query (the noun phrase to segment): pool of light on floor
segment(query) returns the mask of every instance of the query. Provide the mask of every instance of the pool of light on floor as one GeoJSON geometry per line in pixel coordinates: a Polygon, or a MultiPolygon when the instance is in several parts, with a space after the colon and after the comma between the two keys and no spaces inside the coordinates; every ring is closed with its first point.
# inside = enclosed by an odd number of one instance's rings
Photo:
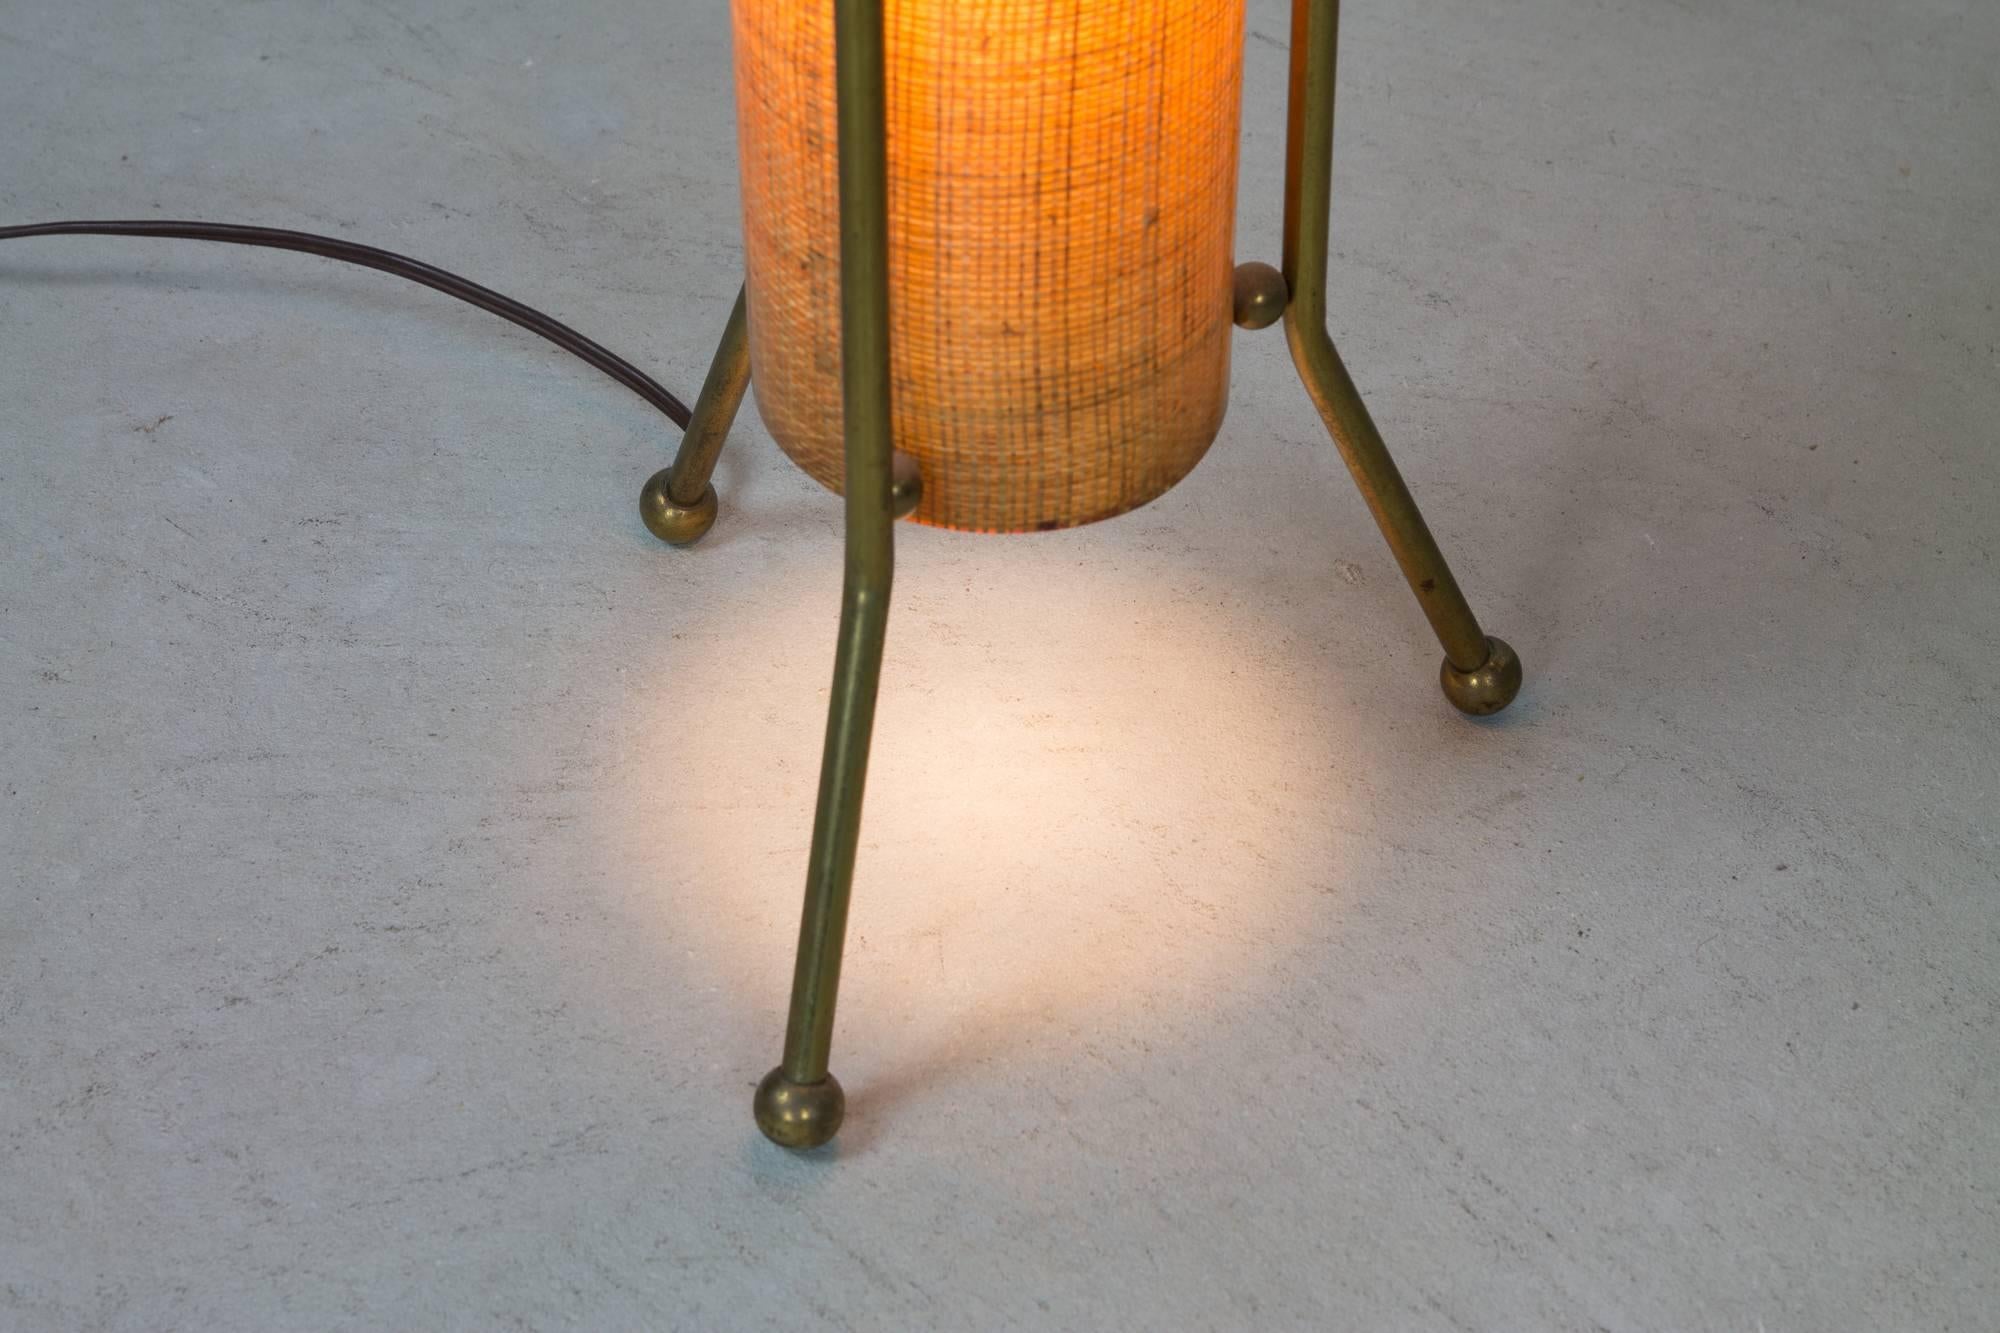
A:
{"type": "MultiPolygon", "coordinates": [[[[965,1040],[985,1021],[1084,1022],[1107,1006],[1203,1004],[1239,982],[1283,939],[1286,915],[1310,910],[1339,846],[1328,806],[1339,804],[1342,709],[1329,707],[1312,637],[1260,617],[1218,585],[1064,561],[1053,600],[1049,557],[1008,560],[980,553],[962,562],[967,578],[930,567],[900,577],[891,623],[850,923],[838,1044],[869,1040],[868,1030],[950,1025],[965,1040]]],[[[647,921],[674,960],[781,1018],[792,962],[824,724],[837,606],[837,571],[765,581],[750,595],[676,631],[653,681],[632,684],[621,798],[603,815],[607,853],[644,877],[647,921]]]]}

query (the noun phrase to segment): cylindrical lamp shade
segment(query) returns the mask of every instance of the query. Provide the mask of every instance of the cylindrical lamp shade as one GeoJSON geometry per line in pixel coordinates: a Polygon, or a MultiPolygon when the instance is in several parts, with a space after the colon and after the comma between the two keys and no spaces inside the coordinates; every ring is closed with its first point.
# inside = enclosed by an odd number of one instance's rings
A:
{"type": "MultiPolygon", "coordinates": [[[[893,414],[894,445],[918,459],[925,483],[917,520],[966,530],[1023,531],[1067,527],[1119,514],[1160,495],[1193,468],[1220,429],[1227,393],[1244,0],[886,0],[893,414]]],[[[834,13],[829,0],[732,0],[752,381],[764,421],[782,448],[809,474],[838,491],[843,476],[834,13]]]]}

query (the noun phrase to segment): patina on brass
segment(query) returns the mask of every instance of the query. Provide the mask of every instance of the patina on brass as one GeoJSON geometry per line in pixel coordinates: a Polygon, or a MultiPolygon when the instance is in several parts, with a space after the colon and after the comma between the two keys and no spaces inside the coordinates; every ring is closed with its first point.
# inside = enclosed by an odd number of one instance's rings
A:
{"type": "Polygon", "coordinates": [[[664,541],[676,545],[691,545],[708,531],[717,516],[718,500],[710,479],[749,382],[750,373],[745,294],[741,286],[672,465],[653,475],[642,489],[640,513],[647,528],[664,541]]]}
{"type": "Polygon", "coordinates": [[[1445,692],[1455,705],[1478,716],[1497,712],[1512,700],[1522,681],[1519,660],[1505,644],[1484,634],[1392,459],[1332,341],[1326,322],[1327,265],[1339,0],[1294,0],[1292,33],[1282,271],[1291,295],[1285,324],[1296,367],[1445,652],[1445,692]],[[1467,687],[1454,689],[1454,671],[1467,687]]]}
{"type": "Polygon", "coordinates": [[[1487,716],[1504,709],[1520,690],[1523,676],[1521,664],[1511,647],[1503,641],[1488,637],[1488,660],[1481,667],[1469,672],[1459,670],[1448,657],[1440,665],[1441,686],[1448,699],[1463,712],[1471,716],[1487,716]]]}
{"type": "Polygon", "coordinates": [[[844,593],[821,777],[783,1061],[760,1085],[753,1102],[757,1123],[767,1137],[787,1148],[812,1148],[830,1140],[841,1124],[845,1101],[828,1068],[845,928],[856,857],[866,769],[893,576],[893,528],[886,112],[882,0],[835,0],[839,180],[846,538],[844,593]]]}
{"type": "Polygon", "coordinates": [[[892,455],[890,493],[892,515],[899,520],[915,512],[921,502],[923,490],[923,482],[920,466],[915,457],[901,450],[894,450],[892,455]]]}

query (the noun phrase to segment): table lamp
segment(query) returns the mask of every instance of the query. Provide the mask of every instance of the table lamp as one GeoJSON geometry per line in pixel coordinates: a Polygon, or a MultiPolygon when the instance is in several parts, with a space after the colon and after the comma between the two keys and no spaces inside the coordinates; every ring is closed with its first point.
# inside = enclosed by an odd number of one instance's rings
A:
{"type": "Polygon", "coordinates": [[[894,519],[978,532],[1043,532],[1109,518],[1155,498],[1192,470],[1218,433],[1227,396],[1231,328],[1284,323],[1296,368],[1444,649],[1440,681],[1450,702],[1474,717],[1504,709],[1523,680],[1515,652],[1481,630],[1340,359],[1324,323],[1338,0],[1293,0],[1282,268],[1232,259],[1245,0],[732,0],[746,276],[673,463],[645,484],[641,513],[652,532],[677,546],[698,540],[718,514],[711,473],[746,388],[754,378],[761,414],[779,446],[809,474],[845,497],[845,574],[831,697],[783,1061],[759,1084],[752,1109],[762,1133],[788,1149],[821,1146],[839,1131],[845,1101],[828,1059],[891,586],[894,519]]]}

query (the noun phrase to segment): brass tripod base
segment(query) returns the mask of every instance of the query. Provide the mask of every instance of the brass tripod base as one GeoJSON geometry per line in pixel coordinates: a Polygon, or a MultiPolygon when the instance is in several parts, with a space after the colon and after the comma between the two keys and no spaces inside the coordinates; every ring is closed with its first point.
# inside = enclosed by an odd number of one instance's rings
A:
{"type": "Polygon", "coordinates": [[[788,1149],[803,1150],[824,1146],[836,1135],[844,1118],[845,1101],[842,1087],[830,1073],[817,1083],[801,1084],[791,1080],[782,1066],[775,1068],[760,1082],[753,1100],[753,1111],[758,1128],[770,1141],[788,1149]]]}
{"type": "MultiPolygon", "coordinates": [[[[892,449],[889,328],[887,144],[882,0],[834,0],[840,213],[841,348],[846,450],[846,564],[841,615],[783,1062],[758,1086],[752,1109],[764,1137],[791,1150],[829,1143],[843,1123],[844,1094],[828,1068],[874,710],[881,672],[893,567],[892,521],[916,507],[923,481],[914,460],[892,449]]],[[[1325,321],[1337,0],[1293,0],[1283,268],[1246,263],[1237,272],[1234,315],[1238,325],[1255,329],[1283,321],[1297,370],[1445,653],[1440,682],[1450,702],[1469,716],[1486,716],[1505,708],[1522,687],[1521,661],[1507,644],[1484,633],[1410,494],[1333,343],[1325,321]]],[[[745,298],[740,293],[673,466],[648,482],[640,507],[647,527],[669,543],[687,544],[706,532],[717,512],[710,474],[750,377],[745,298]]]]}

